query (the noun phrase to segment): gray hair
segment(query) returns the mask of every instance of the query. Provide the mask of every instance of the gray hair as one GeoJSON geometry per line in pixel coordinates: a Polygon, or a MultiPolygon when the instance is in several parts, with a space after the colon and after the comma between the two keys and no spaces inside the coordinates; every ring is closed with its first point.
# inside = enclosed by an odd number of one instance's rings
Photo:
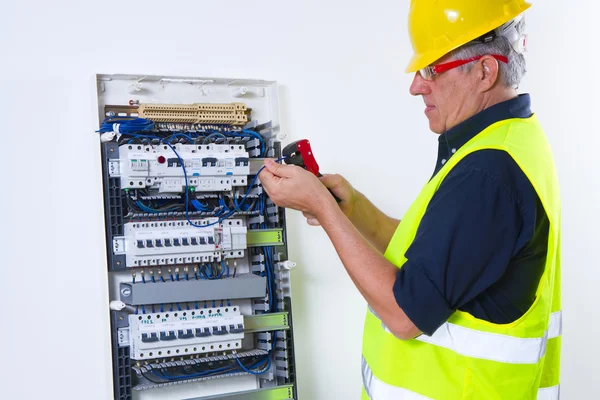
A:
{"type": "MultiPolygon", "coordinates": [[[[503,36],[499,36],[487,43],[468,43],[451,52],[453,59],[468,59],[474,57],[493,54],[505,55],[509,59],[508,64],[499,61],[501,81],[507,87],[517,88],[526,72],[526,61],[524,55],[513,48],[513,45],[507,37],[503,36]]],[[[519,35],[524,34],[526,29],[525,20],[523,17],[515,26],[519,35]]],[[[461,67],[463,71],[469,72],[472,68],[474,64],[467,64],[461,67]]]]}

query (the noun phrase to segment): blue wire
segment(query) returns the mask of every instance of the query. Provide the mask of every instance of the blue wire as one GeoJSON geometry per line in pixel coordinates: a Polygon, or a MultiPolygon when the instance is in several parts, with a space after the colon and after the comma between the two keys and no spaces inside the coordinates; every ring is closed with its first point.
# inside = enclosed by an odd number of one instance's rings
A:
{"type": "Polygon", "coordinates": [[[151,131],[154,127],[154,122],[150,120],[141,118],[133,117],[109,117],[104,120],[100,128],[97,132],[100,133],[109,132],[113,132],[116,130],[114,125],[119,123],[119,127],[118,131],[122,134],[132,134],[136,132],[145,131],[151,131]]]}
{"type": "MultiPolygon", "coordinates": [[[[253,371],[245,367],[241,362],[237,356],[235,358],[239,366],[246,372],[253,375],[258,375],[262,374],[266,372],[270,369],[271,365],[271,358],[270,356],[266,357],[267,362],[267,366],[261,371],[253,371]]],[[[264,362],[264,361],[265,360],[261,361],[264,362]]]]}

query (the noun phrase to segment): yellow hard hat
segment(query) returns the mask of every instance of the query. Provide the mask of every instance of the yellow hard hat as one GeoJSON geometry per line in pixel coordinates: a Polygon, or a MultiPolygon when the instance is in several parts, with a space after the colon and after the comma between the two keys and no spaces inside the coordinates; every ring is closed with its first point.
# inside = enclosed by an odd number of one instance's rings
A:
{"type": "Polygon", "coordinates": [[[415,72],[427,66],[452,51],[465,44],[478,38],[512,20],[532,6],[524,0],[411,0],[409,16],[409,33],[413,48],[414,54],[405,72],[415,72]]]}

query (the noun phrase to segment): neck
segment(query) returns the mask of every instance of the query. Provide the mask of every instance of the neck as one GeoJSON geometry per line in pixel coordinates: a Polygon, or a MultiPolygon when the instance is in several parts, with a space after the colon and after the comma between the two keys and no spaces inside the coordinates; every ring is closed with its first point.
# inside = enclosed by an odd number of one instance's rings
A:
{"type": "Polygon", "coordinates": [[[499,87],[492,90],[488,91],[484,96],[483,100],[478,111],[480,112],[497,104],[514,98],[518,96],[516,89],[512,88],[503,87],[499,87]]]}

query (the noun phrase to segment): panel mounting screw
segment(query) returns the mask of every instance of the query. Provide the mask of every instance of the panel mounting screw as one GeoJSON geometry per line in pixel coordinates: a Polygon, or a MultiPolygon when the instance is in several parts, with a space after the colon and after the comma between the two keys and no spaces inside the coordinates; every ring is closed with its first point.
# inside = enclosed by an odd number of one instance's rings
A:
{"type": "Polygon", "coordinates": [[[114,148],[110,148],[109,152],[110,150],[110,152],[114,152],[114,148]]]}
{"type": "Polygon", "coordinates": [[[131,288],[127,287],[125,287],[121,289],[121,294],[125,297],[129,297],[131,294],[131,288]]]}
{"type": "Polygon", "coordinates": [[[120,266],[118,265],[121,265],[121,263],[122,262],[118,261],[117,260],[116,265],[120,266]]]}

